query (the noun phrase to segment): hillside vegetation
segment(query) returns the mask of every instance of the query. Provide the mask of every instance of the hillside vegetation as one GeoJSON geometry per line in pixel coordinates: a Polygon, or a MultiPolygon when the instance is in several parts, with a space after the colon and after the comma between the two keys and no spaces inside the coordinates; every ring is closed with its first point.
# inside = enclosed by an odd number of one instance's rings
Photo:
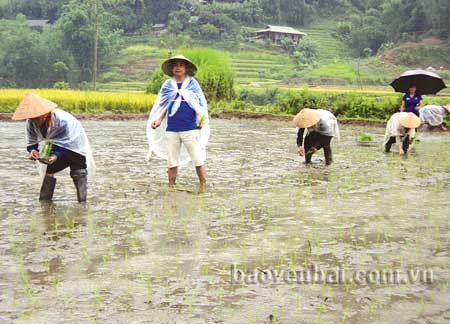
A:
{"type": "Polygon", "coordinates": [[[430,66],[442,68],[441,72],[447,79],[450,65],[449,40],[450,29],[447,19],[450,15],[450,2],[442,0],[261,0],[221,1],[173,0],[162,1],[150,0],[123,1],[39,0],[0,1],[0,87],[78,89],[86,90],[95,88],[101,91],[143,92],[152,74],[169,54],[188,48],[203,47],[218,49],[229,58],[238,87],[304,86],[365,87],[384,86],[396,75],[405,69],[430,66]],[[287,38],[279,44],[254,40],[255,32],[268,24],[292,26],[308,34],[298,46],[287,38]],[[41,28],[29,28],[26,19],[49,19],[48,24],[41,28]],[[165,30],[159,35],[151,28],[155,24],[164,24],[165,30]]]}

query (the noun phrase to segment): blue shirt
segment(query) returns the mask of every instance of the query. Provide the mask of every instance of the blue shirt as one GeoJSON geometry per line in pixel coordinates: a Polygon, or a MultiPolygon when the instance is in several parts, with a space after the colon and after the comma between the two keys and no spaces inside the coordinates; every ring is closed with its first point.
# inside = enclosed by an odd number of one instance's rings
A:
{"type": "MultiPolygon", "coordinates": [[[[168,111],[168,118],[167,127],[166,131],[175,132],[179,132],[188,131],[192,130],[197,129],[196,114],[194,110],[190,107],[186,101],[182,99],[181,104],[174,116],[170,116],[172,109],[174,103],[170,104],[168,111]]],[[[182,83],[177,83],[178,89],[182,88],[181,87],[182,83]]],[[[179,98],[177,96],[175,99],[179,98]]]]}
{"type": "Polygon", "coordinates": [[[409,93],[406,93],[403,98],[403,100],[405,103],[405,112],[411,112],[419,116],[419,112],[416,108],[416,107],[422,100],[422,96],[418,93],[416,92],[412,98],[409,93]]]}

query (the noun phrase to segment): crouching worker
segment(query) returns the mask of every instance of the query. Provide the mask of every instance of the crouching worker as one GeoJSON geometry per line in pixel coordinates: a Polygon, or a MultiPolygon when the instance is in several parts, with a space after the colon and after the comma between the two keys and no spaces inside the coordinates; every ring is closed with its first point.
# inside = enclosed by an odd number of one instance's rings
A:
{"type": "Polygon", "coordinates": [[[450,113],[450,105],[443,106],[435,105],[426,105],[419,111],[420,115],[421,122],[428,125],[432,127],[439,127],[443,132],[448,130],[444,123],[444,116],[450,113]]]}
{"type": "Polygon", "coordinates": [[[42,162],[38,165],[41,173],[45,173],[40,192],[40,200],[44,201],[48,201],[52,200],[56,182],[54,174],[70,167],[70,174],[76,188],[78,201],[83,203],[87,198],[87,179],[88,169],[91,174],[94,168],[94,163],[89,143],[84,130],[80,122],[68,113],[57,108],[56,104],[37,95],[29,93],[24,98],[19,105],[12,117],[13,120],[27,120],[27,149],[29,153],[29,159],[42,162]]]}
{"type": "Polygon", "coordinates": [[[390,152],[392,144],[397,143],[399,147],[399,153],[402,155],[406,154],[412,147],[415,135],[415,129],[419,127],[421,123],[420,118],[413,113],[403,112],[398,112],[391,116],[387,124],[384,144],[385,152],[390,152]]]}
{"type": "Polygon", "coordinates": [[[326,165],[330,165],[332,161],[331,141],[335,136],[339,137],[339,129],[336,117],[329,111],[320,109],[315,110],[307,108],[300,111],[294,118],[294,122],[298,129],[297,138],[298,154],[301,156],[305,156],[305,163],[310,165],[312,156],[312,155],[323,147],[326,165]],[[306,131],[306,136],[304,137],[305,129],[306,131]]]}

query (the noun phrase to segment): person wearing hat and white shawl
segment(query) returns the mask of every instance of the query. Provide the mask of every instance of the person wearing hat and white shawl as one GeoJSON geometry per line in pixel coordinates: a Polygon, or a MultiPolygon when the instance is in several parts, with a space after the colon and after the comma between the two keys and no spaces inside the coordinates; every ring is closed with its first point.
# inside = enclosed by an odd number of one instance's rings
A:
{"type": "Polygon", "coordinates": [[[444,124],[444,115],[450,114],[450,105],[443,106],[435,105],[426,105],[419,111],[420,115],[421,122],[428,125],[432,127],[439,127],[443,131],[448,131],[444,124]]]}
{"type": "Polygon", "coordinates": [[[419,127],[421,123],[420,118],[413,113],[409,112],[399,112],[392,115],[387,124],[386,129],[384,145],[385,149],[385,152],[390,152],[392,144],[397,143],[399,147],[399,153],[402,155],[406,154],[412,147],[415,135],[415,129],[419,127]]]}
{"type": "Polygon", "coordinates": [[[27,132],[27,151],[29,152],[28,159],[43,162],[40,166],[40,170],[44,176],[40,191],[40,200],[49,201],[53,199],[54,190],[56,185],[56,179],[53,175],[70,166],[70,175],[73,181],[77,191],[77,198],[79,202],[84,202],[87,198],[87,173],[92,173],[95,167],[89,143],[83,127],[77,119],[65,111],[58,109],[56,104],[35,94],[29,93],[23,98],[12,117],[13,120],[27,120],[26,128],[27,132]],[[52,143],[52,149],[47,160],[43,160],[40,155],[40,152],[46,143],[52,143]]]}
{"type": "Polygon", "coordinates": [[[331,141],[334,136],[339,137],[339,129],[336,117],[329,111],[321,109],[313,110],[315,109],[304,108],[294,118],[294,124],[298,127],[297,138],[298,154],[301,156],[305,156],[305,163],[310,165],[313,154],[323,147],[324,151],[326,165],[330,165],[332,161],[331,141]],[[307,130],[306,135],[304,138],[305,128],[307,130]]]}
{"type": "Polygon", "coordinates": [[[200,185],[200,192],[204,191],[206,186],[206,169],[205,165],[206,153],[206,146],[210,135],[208,112],[206,99],[200,85],[194,77],[197,67],[188,59],[180,54],[166,60],[162,65],[163,72],[171,78],[164,82],[151,110],[147,125],[147,135],[149,143],[149,157],[153,153],[163,159],[168,160],[168,178],[171,189],[175,186],[179,167],[185,165],[191,160],[196,169],[200,185]]]}

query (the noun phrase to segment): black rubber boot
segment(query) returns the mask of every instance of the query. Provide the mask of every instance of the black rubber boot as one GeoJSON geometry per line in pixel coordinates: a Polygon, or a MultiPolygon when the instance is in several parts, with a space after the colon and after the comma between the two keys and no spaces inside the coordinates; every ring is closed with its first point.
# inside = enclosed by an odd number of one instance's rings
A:
{"type": "Polygon", "coordinates": [[[56,178],[49,176],[45,176],[41,187],[39,200],[44,201],[51,201],[53,197],[55,187],[56,183],[56,178]]]}
{"type": "Polygon", "coordinates": [[[331,147],[327,146],[326,146],[322,149],[324,149],[324,153],[326,165],[331,165],[332,161],[332,154],[331,147]]]}
{"type": "Polygon", "coordinates": [[[87,170],[85,169],[78,169],[80,170],[75,170],[70,172],[70,175],[72,178],[77,191],[77,194],[78,202],[85,202],[87,198],[87,170]]]}
{"type": "Polygon", "coordinates": [[[311,162],[312,156],[315,152],[314,148],[310,148],[305,154],[305,164],[311,164],[311,162]]]}
{"type": "Polygon", "coordinates": [[[411,143],[411,141],[409,135],[406,135],[403,141],[402,146],[403,151],[404,149],[405,154],[408,153],[409,147],[411,143]]]}
{"type": "Polygon", "coordinates": [[[390,137],[390,139],[388,141],[385,145],[385,152],[388,153],[389,153],[393,144],[397,142],[396,141],[395,137],[390,137]]]}

